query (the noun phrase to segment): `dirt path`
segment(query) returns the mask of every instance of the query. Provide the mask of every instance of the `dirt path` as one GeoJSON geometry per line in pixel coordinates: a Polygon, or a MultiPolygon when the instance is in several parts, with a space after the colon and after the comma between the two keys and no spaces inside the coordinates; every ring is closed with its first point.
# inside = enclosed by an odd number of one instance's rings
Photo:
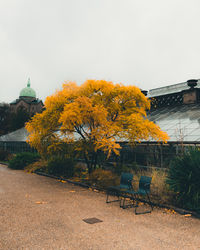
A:
{"type": "Polygon", "coordinates": [[[9,249],[58,249],[93,250],[100,249],[104,250],[117,249],[188,249],[200,249],[200,220],[182,215],[164,213],[164,209],[156,209],[151,214],[139,215],[135,215],[132,209],[123,210],[115,203],[105,204],[105,194],[95,192],[67,183],[62,183],[54,179],[26,173],[19,171],[10,170],[6,167],[0,165],[0,249],[6,250],[9,249]],[[96,217],[104,222],[93,224],[87,224],[82,219],[96,217]]]}

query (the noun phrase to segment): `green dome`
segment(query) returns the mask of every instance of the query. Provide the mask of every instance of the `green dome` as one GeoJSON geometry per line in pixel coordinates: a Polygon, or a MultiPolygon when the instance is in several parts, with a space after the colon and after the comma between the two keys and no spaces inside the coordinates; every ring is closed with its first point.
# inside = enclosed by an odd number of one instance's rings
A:
{"type": "Polygon", "coordinates": [[[36,98],[36,93],[30,86],[30,78],[29,78],[27,83],[27,87],[22,89],[20,92],[20,96],[18,97],[31,97],[36,98]]]}

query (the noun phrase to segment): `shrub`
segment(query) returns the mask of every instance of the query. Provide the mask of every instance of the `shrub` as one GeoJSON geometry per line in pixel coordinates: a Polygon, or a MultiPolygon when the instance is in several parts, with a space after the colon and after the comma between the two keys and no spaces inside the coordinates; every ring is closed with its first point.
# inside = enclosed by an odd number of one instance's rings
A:
{"type": "Polygon", "coordinates": [[[106,170],[104,170],[100,168],[95,170],[90,174],[89,179],[90,184],[94,185],[101,188],[106,188],[106,187],[119,184],[119,177],[111,172],[112,171],[106,170]]]}
{"type": "Polygon", "coordinates": [[[79,177],[85,176],[87,172],[87,165],[85,163],[79,162],[75,165],[74,170],[74,176],[79,177]]]}
{"type": "Polygon", "coordinates": [[[149,168],[147,166],[146,170],[145,168],[141,168],[140,170],[134,171],[133,170],[134,176],[133,186],[134,190],[138,190],[140,177],[143,176],[147,176],[152,177],[151,186],[150,188],[151,190],[150,194],[152,202],[159,204],[171,204],[174,198],[174,192],[171,190],[170,189],[169,184],[166,183],[167,173],[166,169],[157,169],[153,167],[149,168]]]}
{"type": "Polygon", "coordinates": [[[10,155],[11,154],[7,151],[2,149],[0,149],[0,161],[4,161],[8,160],[8,159],[10,155]]]}
{"type": "Polygon", "coordinates": [[[59,176],[60,178],[60,176],[68,178],[73,176],[74,170],[74,166],[75,164],[73,159],[72,158],[68,158],[57,156],[58,157],[51,158],[48,162],[47,168],[47,172],[52,175],[59,176]]]}
{"type": "Polygon", "coordinates": [[[183,207],[187,209],[198,210],[200,211],[200,151],[196,150],[194,150],[187,153],[186,152],[182,158],[178,157],[173,160],[170,165],[169,174],[167,179],[167,183],[169,184],[171,189],[175,191],[177,195],[176,197],[178,205],[180,205],[183,207]]]}
{"type": "Polygon", "coordinates": [[[125,164],[117,163],[114,170],[116,174],[121,175],[122,172],[135,172],[139,171],[139,167],[136,162],[132,162],[132,163],[124,165],[125,164]]]}
{"type": "Polygon", "coordinates": [[[23,169],[27,166],[27,165],[36,161],[40,158],[39,154],[35,153],[25,152],[24,153],[20,153],[15,156],[14,158],[9,161],[9,168],[14,169],[18,169],[16,170],[23,169]]]}
{"type": "Polygon", "coordinates": [[[169,184],[166,183],[166,181],[168,174],[167,172],[161,169],[159,170],[153,169],[152,172],[151,177],[152,175],[152,184],[151,191],[152,197],[154,201],[160,203],[164,203],[164,204],[168,203],[168,204],[172,202],[174,198],[174,193],[170,188],[169,184]]]}
{"type": "Polygon", "coordinates": [[[45,161],[41,159],[37,161],[28,165],[25,167],[25,171],[29,173],[33,173],[39,171],[46,172],[47,168],[47,161],[45,161]]]}

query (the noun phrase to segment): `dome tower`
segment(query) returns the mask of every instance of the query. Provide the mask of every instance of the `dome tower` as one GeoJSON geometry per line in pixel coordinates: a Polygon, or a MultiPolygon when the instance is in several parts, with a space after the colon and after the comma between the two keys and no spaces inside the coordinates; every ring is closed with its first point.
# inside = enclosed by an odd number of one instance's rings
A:
{"type": "Polygon", "coordinates": [[[25,110],[32,116],[33,114],[42,112],[44,106],[42,100],[40,100],[37,98],[36,97],[36,93],[30,86],[30,78],[28,78],[27,85],[27,87],[23,88],[20,92],[19,98],[10,103],[10,105],[11,111],[16,113],[19,110],[25,110]]]}
{"type": "Polygon", "coordinates": [[[25,99],[29,98],[27,99],[36,99],[36,93],[30,86],[30,78],[28,78],[27,87],[23,88],[20,92],[19,98],[25,99]]]}

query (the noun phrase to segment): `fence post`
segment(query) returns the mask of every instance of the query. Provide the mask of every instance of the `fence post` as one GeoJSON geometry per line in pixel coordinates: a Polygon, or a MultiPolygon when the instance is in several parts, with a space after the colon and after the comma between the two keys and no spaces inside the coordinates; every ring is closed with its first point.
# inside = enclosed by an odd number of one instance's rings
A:
{"type": "Polygon", "coordinates": [[[163,154],[162,145],[160,145],[160,163],[161,169],[163,166],[163,154]]]}

